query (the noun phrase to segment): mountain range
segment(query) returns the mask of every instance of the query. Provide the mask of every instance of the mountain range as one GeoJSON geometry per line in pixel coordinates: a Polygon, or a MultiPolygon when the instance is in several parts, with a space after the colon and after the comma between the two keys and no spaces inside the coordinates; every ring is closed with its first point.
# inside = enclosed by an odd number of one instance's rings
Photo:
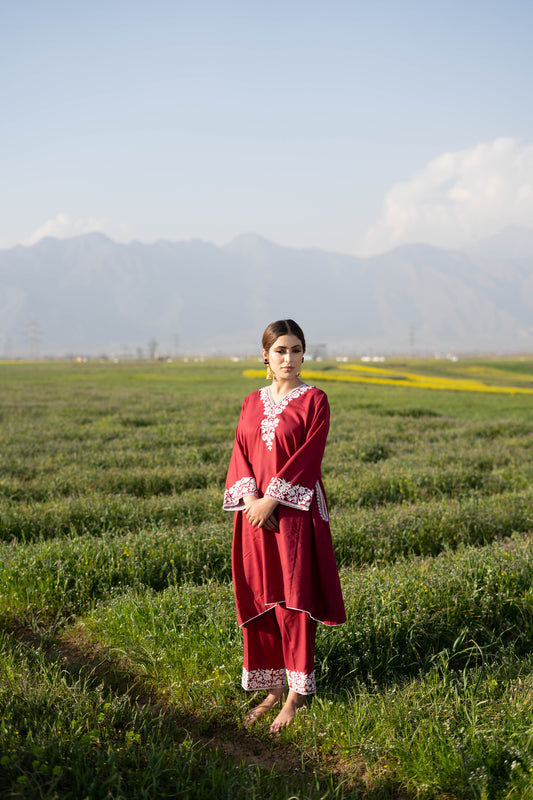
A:
{"type": "Polygon", "coordinates": [[[0,252],[0,357],[96,355],[199,354],[258,354],[262,329],[273,319],[292,317],[301,324],[313,349],[333,355],[376,353],[428,354],[433,353],[533,352],[533,230],[509,229],[466,251],[450,250],[419,244],[406,245],[377,256],[362,258],[318,250],[282,247],[255,234],[244,234],[222,247],[200,241],[119,244],[99,232],[62,240],[48,237],[29,247],[19,246],[0,252]]]}

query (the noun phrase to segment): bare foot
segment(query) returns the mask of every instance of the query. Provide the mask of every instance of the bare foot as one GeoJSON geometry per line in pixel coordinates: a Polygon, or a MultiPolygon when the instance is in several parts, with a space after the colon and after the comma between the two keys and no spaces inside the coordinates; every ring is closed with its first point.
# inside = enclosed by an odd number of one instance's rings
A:
{"type": "Polygon", "coordinates": [[[263,702],[248,712],[244,719],[244,726],[248,728],[260,719],[263,714],[280,702],[285,694],[286,689],[281,687],[279,688],[271,689],[263,702]]]}
{"type": "Polygon", "coordinates": [[[305,696],[297,693],[293,690],[289,690],[289,691],[286,701],[281,710],[273,722],[270,728],[270,733],[277,733],[290,724],[294,719],[298,710],[305,706],[306,700],[305,696]]]}

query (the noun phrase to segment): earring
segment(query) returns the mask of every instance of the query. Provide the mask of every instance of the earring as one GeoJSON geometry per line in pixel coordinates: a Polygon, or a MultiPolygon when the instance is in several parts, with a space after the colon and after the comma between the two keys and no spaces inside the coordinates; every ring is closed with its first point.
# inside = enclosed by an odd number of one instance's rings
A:
{"type": "Polygon", "coordinates": [[[264,359],[264,362],[267,366],[266,375],[266,379],[269,380],[272,378],[272,374],[271,369],[269,363],[267,359],[264,359]]]}

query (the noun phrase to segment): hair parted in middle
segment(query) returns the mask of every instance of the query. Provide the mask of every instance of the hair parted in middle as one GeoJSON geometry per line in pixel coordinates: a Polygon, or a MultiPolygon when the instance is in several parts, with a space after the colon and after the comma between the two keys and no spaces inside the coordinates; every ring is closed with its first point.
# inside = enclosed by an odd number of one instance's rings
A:
{"type": "Polygon", "coordinates": [[[299,339],[302,345],[303,352],[305,352],[306,347],[304,334],[300,326],[292,319],[278,320],[269,324],[265,330],[262,339],[262,345],[264,350],[268,353],[269,349],[280,336],[287,335],[294,335],[299,339]]]}

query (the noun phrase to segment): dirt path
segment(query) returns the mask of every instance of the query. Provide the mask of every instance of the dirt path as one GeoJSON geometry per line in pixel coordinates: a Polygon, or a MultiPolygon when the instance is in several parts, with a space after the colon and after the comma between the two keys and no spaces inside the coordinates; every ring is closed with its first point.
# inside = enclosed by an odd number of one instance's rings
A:
{"type": "MultiPolygon", "coordinates": [[[[258,766],[269,771],[273,769],[287,778],[301,778],[308,774],[324,778],[333,777],[335,781],[342,782],[346,792],[362,798],[375,796],[363,763],[358,761],[349,762],[333,756],[317,761],[291,745],[271,739],[228,723],[207,721],[199,714],[186,714],[175,709],[169,702],[157,695],[144,677],[134,672],[126,662],[119,662],[104,648],[95,643],[82,629],[63,630],[53,634],[46,630],[36,631],[21,627],[10,630],[17,640],[34,648],[41,648],[51,661],[58,661],[74,675],[88,677],[104,684],[115,694],[125,694],[156,715],[170,716],[178,731],[193,738],[198,743],[216,749],[230,757],[237,763],[258,766]]],[[[407,795],[397,794],[395,800],[407,800],[407,795]]]]}

